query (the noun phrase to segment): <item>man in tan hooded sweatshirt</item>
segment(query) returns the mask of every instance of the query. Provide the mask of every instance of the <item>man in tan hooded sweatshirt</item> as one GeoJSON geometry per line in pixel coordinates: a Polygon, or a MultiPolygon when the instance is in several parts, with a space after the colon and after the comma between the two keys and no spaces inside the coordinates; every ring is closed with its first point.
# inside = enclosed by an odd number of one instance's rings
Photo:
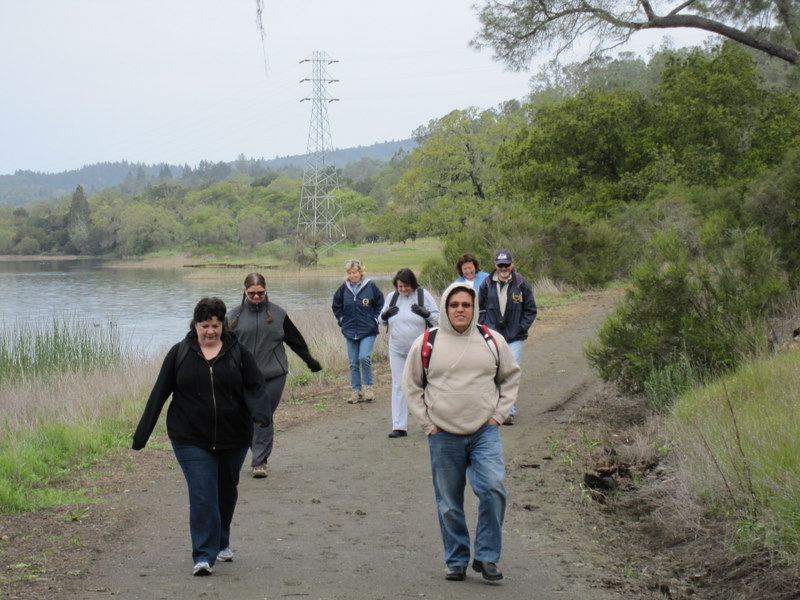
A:
{"type": "Polygon", "coordinates": [[[440,324],[426,370],[421,359],[424,335],[417,339],[409,352],[403,383],[410,411],[428,436],[433,483],[447,569],[446,579],[456,581],[465,579],[470,557],[470,537],[464,512],[464,490],[468,479],[479,503],[472,567],[488,581],[498,581],[504,577],[498,566],[502,544],[502,528],[507,498],[504,482],[505,472],[499,426],[508,416],[517,395],[520,378],[520,369],[503,337],[492,330],[488,339],[477,326],[478,309],[476,292],[469,284],[453,283],[442,296],[440,324]]]}

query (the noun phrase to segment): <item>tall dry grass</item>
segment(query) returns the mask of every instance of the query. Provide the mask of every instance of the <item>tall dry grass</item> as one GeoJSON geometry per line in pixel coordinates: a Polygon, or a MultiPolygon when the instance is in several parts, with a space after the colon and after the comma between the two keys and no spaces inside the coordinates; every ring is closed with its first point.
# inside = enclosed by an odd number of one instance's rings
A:
{"type": "MultiPolygon", "coordinates": [[[[285,394],[296,395],[295,387],[311,385],[324,385],[326,380],[332,378],[347,377],[349,372],[349,363],[347,355],[345,339],[331,311],[322,309],[291,312],[290,317],[303,335],[313,355],[323,366],[324,370],[321,376],[315,376],[310,373],[301,359],[287,348],[290,373],[285,394]]],[[[388,363],[388,336],[385,327],[381,327],[374,348],[373,363],[388,363]]]]}
{"type": "Polygon", "coordinates": [[[160,359],[153,358],[133,365],[104,370],[58,373],[46,379],[5,384],[0,389],[0,404],[3,408],[0,418],[5,435],[11,435],[40,426],[56,422],[69,425],[89,425],[98,424],[110,419],[129,419],[142,409],[160,365],[160,359]]]}

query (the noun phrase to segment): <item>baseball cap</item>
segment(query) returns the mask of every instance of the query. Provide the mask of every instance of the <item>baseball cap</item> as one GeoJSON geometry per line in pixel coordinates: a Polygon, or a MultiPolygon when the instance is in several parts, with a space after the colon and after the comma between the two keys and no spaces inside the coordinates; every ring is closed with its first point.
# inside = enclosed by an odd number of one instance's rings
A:
{"type": "Polygon", "coordinates": [[[495,255],[495,264],[504,263],[511,263],[513,259],[510,251],[506,250],[499,250],[495,255]]]}

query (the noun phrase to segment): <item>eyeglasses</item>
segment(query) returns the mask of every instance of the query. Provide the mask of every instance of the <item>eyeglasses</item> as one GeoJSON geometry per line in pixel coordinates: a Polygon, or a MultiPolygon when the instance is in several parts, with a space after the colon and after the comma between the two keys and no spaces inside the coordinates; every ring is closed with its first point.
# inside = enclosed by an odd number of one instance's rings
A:
{"type": "Polygon", "coordinates": [[[261,297],[265,295],[267,291],[247,291],[246,294],[250,297],[261,297]]]}
{"type": "Polygon", "coordinates": [[[501,264],[496,264],[496,267],[499,268],[503,269],[510,268],[511,266],[511,264],[507,263],[503,263],[501,264]]]}
{"type": "Polygon", "coordinates": [[[465,308],[464,309],[472,308],[474,304],[467,302],[451,302],[447,305],[451,309],[465,308]]]}

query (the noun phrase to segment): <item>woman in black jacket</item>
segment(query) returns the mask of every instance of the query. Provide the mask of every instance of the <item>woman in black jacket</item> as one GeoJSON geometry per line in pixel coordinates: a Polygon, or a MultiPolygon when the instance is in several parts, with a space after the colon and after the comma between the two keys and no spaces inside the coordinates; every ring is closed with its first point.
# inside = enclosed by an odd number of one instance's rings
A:
{"type": "Polygon", "coordinates": [[[132,449],[137,450],[144,448],[159,418],[162,409],[168,398],[173,396],[167,414],[167,432],[186,480],[189,494],[190,526],[194,575],[210,575],[215,561],[231,561],[233,556],[230,546],[230,527],[238,496],[239,474],[250,444],[254,421],[261,426],[267,426],[271,419],[266,398],[264,380],[253,356],[224,325],[226,306],[220,298],[203,298],[197,305],[185,339],[171,348],[166,356],[133,438],[132,449]]]}

